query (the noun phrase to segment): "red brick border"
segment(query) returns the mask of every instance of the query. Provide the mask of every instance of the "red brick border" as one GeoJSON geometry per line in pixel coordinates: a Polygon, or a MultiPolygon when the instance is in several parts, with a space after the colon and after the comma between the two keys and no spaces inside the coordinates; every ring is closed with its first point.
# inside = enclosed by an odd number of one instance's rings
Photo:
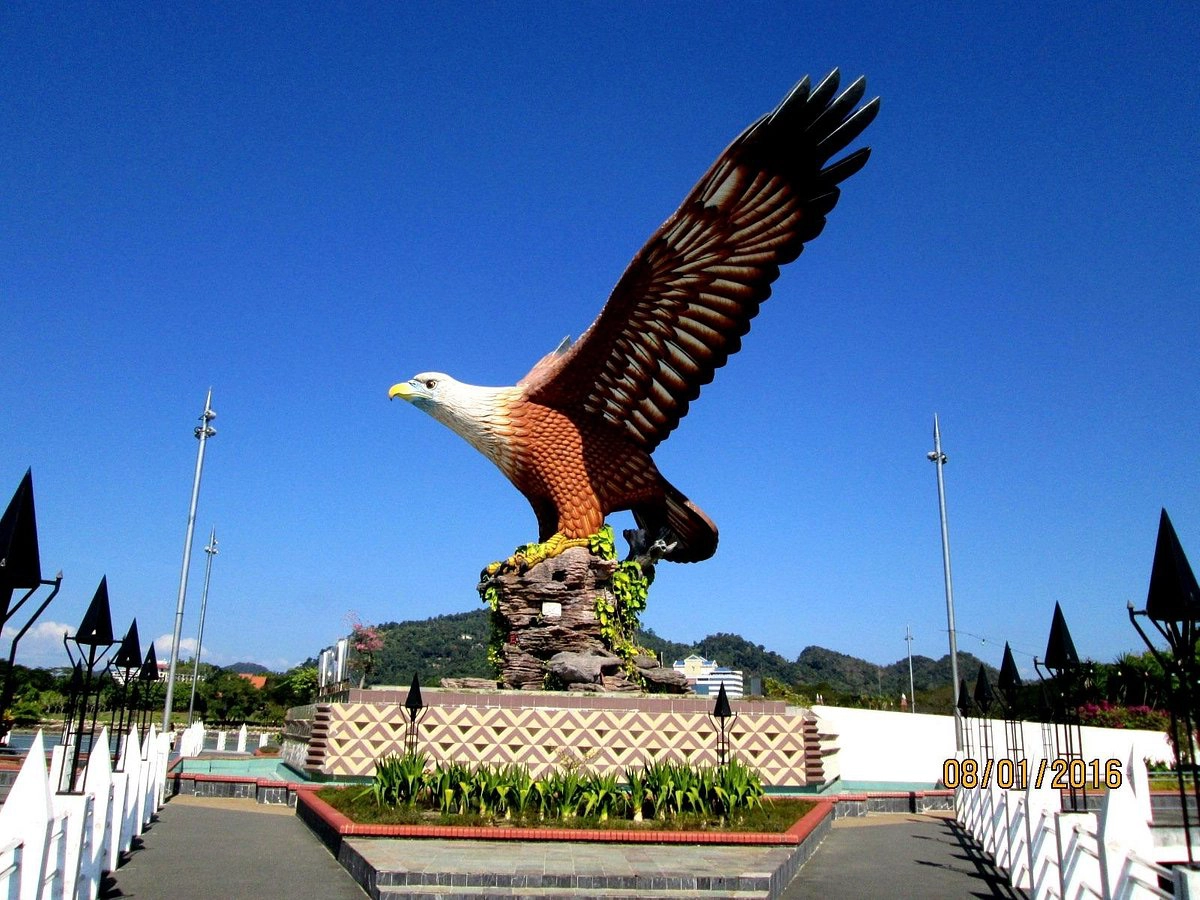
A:
{"type": "Polygon", "coordinates": [[[340,837],[427,838],[511,841],[564,841],[620,843],[771,845],[800,845],[833,811],[834,799],[815,799],[816,806],[784,833],[757,833],[595,830],[589,829],[482,827],[476,826],[402,825],[376,825],[355,823],[315,795],[316,788],[302,787],[296,794],[298,811],[302,805],[340,837]]]}

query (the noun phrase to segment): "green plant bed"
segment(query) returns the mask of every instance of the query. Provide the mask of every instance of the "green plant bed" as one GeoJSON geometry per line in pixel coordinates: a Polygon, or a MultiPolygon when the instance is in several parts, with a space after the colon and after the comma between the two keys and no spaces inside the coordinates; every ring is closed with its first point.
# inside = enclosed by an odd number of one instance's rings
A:
{"type": "Polygon", "coordinates": [[[687,813],[638,821],[622,818],[602,819],[596,816],[578,816],[560,819],[544,819],[532,814],[504,816],[473,813],[461,814],[445,813],[422,804],[390,806],[377,803],[371,794],[358,787],[328,787],[316,792],[319,798],[357,824],[394,825],[429,825],[513,828],[531,828],[630,831],[704,831],[738,833],[784,833],[817,804],[813,800],[765,798],[761,806],[739,811],[726,822],[717,816],[687,813]]]}
{"type": "MultiPolygon", "coordinates": [[[[1170,772],[1158,772],[1150,773],[1148,777],[1149,786],[1151,790],[1162,791],[1178,791],[1178,776],[1172,771],[1170,772]]],[[[1188,773],[1184,773],[1184,784],[1186,789],[1190,792],[1192,784],[1192,776],[1188,773]]]]}

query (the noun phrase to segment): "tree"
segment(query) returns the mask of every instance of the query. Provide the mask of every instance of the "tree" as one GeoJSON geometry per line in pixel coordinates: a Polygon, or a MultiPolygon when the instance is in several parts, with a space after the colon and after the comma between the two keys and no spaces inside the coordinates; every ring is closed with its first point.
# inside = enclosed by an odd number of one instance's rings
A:
{"type": "Polygon", "coordinates": [[[364,625],[356,614],[352,613],[348,616],[351,626],[350,645],[353,652],[355,665],[360,673],[359,688],[364,688],[367,680],[375,671],[378,663],[379,652],[383,649],[384,643],[383,638],[378,628],[364,625]]]}
{"type": "Polygon", "coordinates": [[[260,719],[266,699],[249,680],[227,670],[219,670],[198,687],[198,694],[204,697],[205,716],[218,723],[233,724],[260,719]]]}
{"type": "Polygon", "coordinates": [[[318,672],[315,666],[299,666],[282,675],[270,675],[264,690],[272,704],[284,711],[293,707],[312,703],[316,696],[318,685],[318,672]]]}

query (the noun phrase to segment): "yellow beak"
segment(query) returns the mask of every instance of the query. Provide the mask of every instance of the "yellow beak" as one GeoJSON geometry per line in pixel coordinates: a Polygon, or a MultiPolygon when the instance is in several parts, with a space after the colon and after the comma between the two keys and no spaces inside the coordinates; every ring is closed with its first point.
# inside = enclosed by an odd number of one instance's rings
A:
{"type": "Polygon", "coordinates": [[[411,401],[415,393],[410,384],[406,383],[399,383],[392,386],[389,390],[389,399],[394,399],[399,397],[405,400],[411,401]]]}

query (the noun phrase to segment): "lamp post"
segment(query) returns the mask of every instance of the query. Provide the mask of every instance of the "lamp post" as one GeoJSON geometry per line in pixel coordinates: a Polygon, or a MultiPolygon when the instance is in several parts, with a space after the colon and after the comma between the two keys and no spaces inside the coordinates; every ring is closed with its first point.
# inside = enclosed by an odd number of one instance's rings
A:
{"type": "MultiPolygon", "coordinates": [[[[943,472],[943,468],[949,458],[942,452],[938,417],[935,413],[934,422],[934,450],[926,454],[928,459],[935,463],[937,477],[946,604],[952,684],[956,692],[960,686],[958,668],[957,649],[949,543],[943,472]]],[[[963,724],[959,715],[958,695],[954,699],[955,716],[956,750],[963,750],[963,724]]]]}
{"type": "Polygon", "coordinates": [[[97,668],[104,655],[114,644],[106,576],[101,581],[74,637],[64,636],[64,644],[78,676],[72,678],[72,686],[78,681],[78,694],[69,698],[68,703],[78,720],[74,716],[65,723],[63,744],[67,747],[63,760],[64,771],[60,773],[59,788],[60,792],[74,792],[76,777],[80,767],[80,760],[88,710],[93,690],[96,694],[95,704],[92,708],[92,719],[89,731],[89,753],[94,742],[95,724],[101,686],[95,678],[97,668]],[[76,660],[71,652],[70,643],[74,643],[81,659],[76,660]],[[71,757],[68,771],[67,755],[71,757]]]}
{"type": "Polygon", "coordinates": [[[916,713],[915,704],[915,690],[912,659],[912,642],[911,627],[906,624],[906,638],[909,674],[910,688],[909,696],[910,698],[910,713],[916,713]]]}
{"type": "Polygon", "coordinates": [[[54,580],[44,580],[41,573],[31,470],[27,471],[0,520],[0,630],[5,626],[41,586],[52,586],[52,590],[40,604],[26,623],[12,639],[2,688],[0,688],[0,744],[6,743],[9,727],[7,713],[14,689],[13,668],[19,642],[57,594],[63,577],[60,571],[54,580]],[[14,593],[19,590],[26,591],[14,606],[11,601],[14,593]]]}
{"type": "Polygon", "coordinates": [[[718,766],[725,766],[729,757],[729,736],[727,732],[728,720],[737,716],[732,710],[724,683],[721,683],[716,701],[713,710],[709,715],[711,719],[716,719],[718,730],[717,754],[718,766]]]}
{"type": "Polygon", "coordinates": [[[408,718],[405,743],[407,753],[412,754],[416,752],[418,735],[417,728],[418,722],[425,708],[422,697],[418,676],[415,672],[412,682],[404,703],[408,718]]]}
{"type": "Polygon", "coordinates": [[[965,758],[973,758],[973,751],[969,721],[972,711],[972,700],[966,684],[965,679],[958,681],[957,698],[955,707],[956,723],[959,729],[958,734],[959,743],[957,749],[965,751],[965,758]]]}
{"type": "Polygon", "coordinates": [[[992,725],[990,715],[991,706],[995,701],[995,695],[982,662],[979,668],[974,690],[973,697],[975,704],[982,714],[979,720],[980,760],[988,760],[993,757],[992,725]]]}
{"type": "Polygon", "coordinates": [[[1190,802],[1200,811],[1200,776],[1196,756],[1196,705],[1200,700],[1200,666],[1197,662],[1197,645],[1200,640],[1200,588],[1165,509],[1162,509],[1145,610],[1135,611],[1131,601],[1128,605],[1128,614],[1132,624],[1164,671],[1171,731],[1176,751],[1176,772],[1189,865],[1195,865],[1189,807],[1190,802]],[[1138,623],[1137,617],[1144,617],[1151,622],[1170,647],[1170,654],[1161,654],[1138,623]],[[1185,780],[1185,765],[1190,776],[1185,780]]]}
{"type": "Polygon", "coordinates": [[[207,601],[213,557],[218,553],[214,527],[211,532],[209,544],[203,549],[208,556],[206,563],[204,584],[203,586],[197,642],[193,664],[193,671],[188,714],[188,727],[193,722],[196,687],[198,679],[198,667],[200,663],[207,601]]]}
{"type": "MultiPolygon", "coordinates": [[[[1035,656],[1034,665],[1047,691],[1051,715],[1054,725],[1054,757],[1063,760],[1069,774],[1074,771],[1073,760],[1083,761],[1081,723],[1078,710],[1080,681],[1082,667],[1065,621],[1060,604],[1056,603],[1045,658],[1039,662],[1035,656]],[[1049,674],[1049,678],[1042,672],[1043,668],[1049,674]]],[[[1070,777],[1068,783],[1070,809],[1063,811],[1087,812],[1086,779],[1070,777]]]]}
{"type": "Polygon", "coordinates": [[[174,686],[185,601],[196,513],[204,460],[206,440],[217,432],[209,423],[217,416],[211,407],[211,388],[207,396],[204,410],[200,417],[201,424],[194,429],[194,434],[199,443],[190,505],[172,641],[162,722],[163,732],[169,729],[172,710],[174,686]]]}
{"type": "Polygon", "coordinates": [[[997,685],[1005,707],[1005,723],[1007,754],[1015,765],[1019,765],[1024,756],[1023,725],[1016,717],[1015,712],[1022,684],[1009,644],[1006,642],[1002,664],[997,685]]]}
{"type": "Polygon", "coordinates": [[[137,717],[140,740],[148,733],[149,718],[153,702],[153,689],[159,678],[158,663],[154,646],[152,642],[148,649],[140,670],[135,687],[135,707],[141,714],[137,717]]]}
{"type": "Polygon", "coordinates": [[[120,684],[120,701],[114,707],[110,721],[119,746],[123,739],[128,726],[132,726],[135,718],[134,705],[136,698],[136,677],[141,667],[142,659],[137,623],[135,618],[109,665],[114,680],[120,684]]]}

